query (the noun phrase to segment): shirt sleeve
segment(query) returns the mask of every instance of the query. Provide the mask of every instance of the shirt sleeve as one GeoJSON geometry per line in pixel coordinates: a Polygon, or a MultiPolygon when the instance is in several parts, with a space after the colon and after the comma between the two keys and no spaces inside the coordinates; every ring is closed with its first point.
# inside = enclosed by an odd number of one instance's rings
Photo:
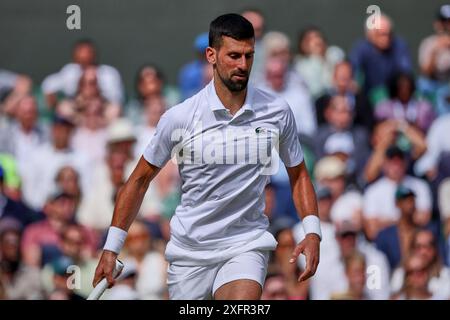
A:
{"type": "Polygon", "coordinates": [[[284,102],[285,105],[283,109],[283,116],[281,120],[280,138],[279,145],[279,154],[281,159],[286,167],[293,167],[298,165],[302,162],[304,157],[302,149],[297,133],[297,126],[295,122],[294,116],[288,104],[284,102]]]}
{"type": "Polygon", "coordinates": [[[181,132],[178,132],[178,127],[176,123],[176,117],[173,116],[173,108],[169,109],[171,110],[166,111],[160,119],[157,126],[155,133],[146,148],[143,154],[144,159],[148,162],[157,167],[162,168],[172,156],[172,152],[179,139],[177,138],[181,136],[181,132]]]}

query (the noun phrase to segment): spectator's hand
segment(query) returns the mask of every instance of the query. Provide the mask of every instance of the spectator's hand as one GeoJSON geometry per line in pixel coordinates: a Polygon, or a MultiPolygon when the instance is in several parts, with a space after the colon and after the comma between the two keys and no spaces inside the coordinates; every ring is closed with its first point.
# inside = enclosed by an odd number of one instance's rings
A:
{"type": "Polygon", "coordinates": [[[111,251],[104,250],[101,257],[95,272],[95,275],[93,280],[93,284],[94,288],[103,278],[106,278],[108,283],[108,288],[111,288],[115,283],[113,272],[115,268],[117,258],[117,254],[111,251]]]}
{"type": "Polygon", "coordinates": [[[320,237],[316,234],[311,233],[306,235],[305,239],[300,242],[296,247],[293,252],[291,259],[288,261],[291,263],[296,263],[298,257],[301,253],[305,255],[306,261],[306,265],[305,269],[301,275],[299,276],[298,281],[302,281],[306,280],[315,274],[319,262],[320,242],[320,237]]]}

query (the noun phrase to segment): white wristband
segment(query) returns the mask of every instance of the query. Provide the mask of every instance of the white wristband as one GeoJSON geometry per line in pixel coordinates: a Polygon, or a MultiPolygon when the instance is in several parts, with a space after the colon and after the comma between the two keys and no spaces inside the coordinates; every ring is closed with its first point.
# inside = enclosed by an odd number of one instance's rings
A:
{"type": "Polygon", "coordinates": [[[302,219],[302,223],[305,234],[314,233],[318,235],[320,239],[322,239],[322,235],[320,225],[320,221],[318,217],[314,215],[308,215],[302,219]]]}
{"type": "Polygon", "coordinates": [[[127,236],[127,232],[119,228],[112,226],[109,229],[106,242],[102,250],[106,250],[114,252],[117,254],[119,254],[124,244],[125,240],[127,236]]]}

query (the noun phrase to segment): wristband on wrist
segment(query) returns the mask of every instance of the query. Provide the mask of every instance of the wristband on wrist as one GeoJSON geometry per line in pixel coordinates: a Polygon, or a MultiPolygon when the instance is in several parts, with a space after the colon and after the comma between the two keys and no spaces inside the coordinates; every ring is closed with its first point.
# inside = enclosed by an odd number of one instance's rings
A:
{"type": "Polygon", "coordinates": [[[117,254],[119,254],[124,244],[125,240],[127,236],[127,232],[126,231],[116,227],[112,226],[109,229],[106,242],[102,250],[106,250],[114,252],[117,254]]]}
{"type": "Polygon", "coordinates": [[[302,219],[302,223],[305,234],[306,235],[310,233],[314,233],[318,235],[321,241],[322,235],[320,226],[320,222],[319,218],[315,215],[310,214],[312,215],[308,215],[302,219]]]}

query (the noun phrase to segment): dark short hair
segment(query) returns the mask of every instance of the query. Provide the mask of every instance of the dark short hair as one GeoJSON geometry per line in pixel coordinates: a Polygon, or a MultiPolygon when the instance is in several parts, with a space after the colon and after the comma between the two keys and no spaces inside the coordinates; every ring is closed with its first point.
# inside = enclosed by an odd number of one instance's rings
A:
{"type": "Polygon", "coordinates": [[[238,14],[231,13],[222,15],[213,20],[210,24],[209,35],[209,47],[219,48],[222,42],[222,37],[225,36],[230,37],[236,40],[243,40],[250,39],[254,38],[254,30],[252,24],[246,19],[242,16],[238,14]]]}
{"type": "Polygon", "coordinates": [[[414,74],[410,72],[404,71],[396,71],[388,80],[388,85],[389,95],[392,100],[398,96],[399,88],[399,80],[404,79],[405,79],[409,82],[411,89],[412,95],[416,91],[416,87],[414,74]]]}

